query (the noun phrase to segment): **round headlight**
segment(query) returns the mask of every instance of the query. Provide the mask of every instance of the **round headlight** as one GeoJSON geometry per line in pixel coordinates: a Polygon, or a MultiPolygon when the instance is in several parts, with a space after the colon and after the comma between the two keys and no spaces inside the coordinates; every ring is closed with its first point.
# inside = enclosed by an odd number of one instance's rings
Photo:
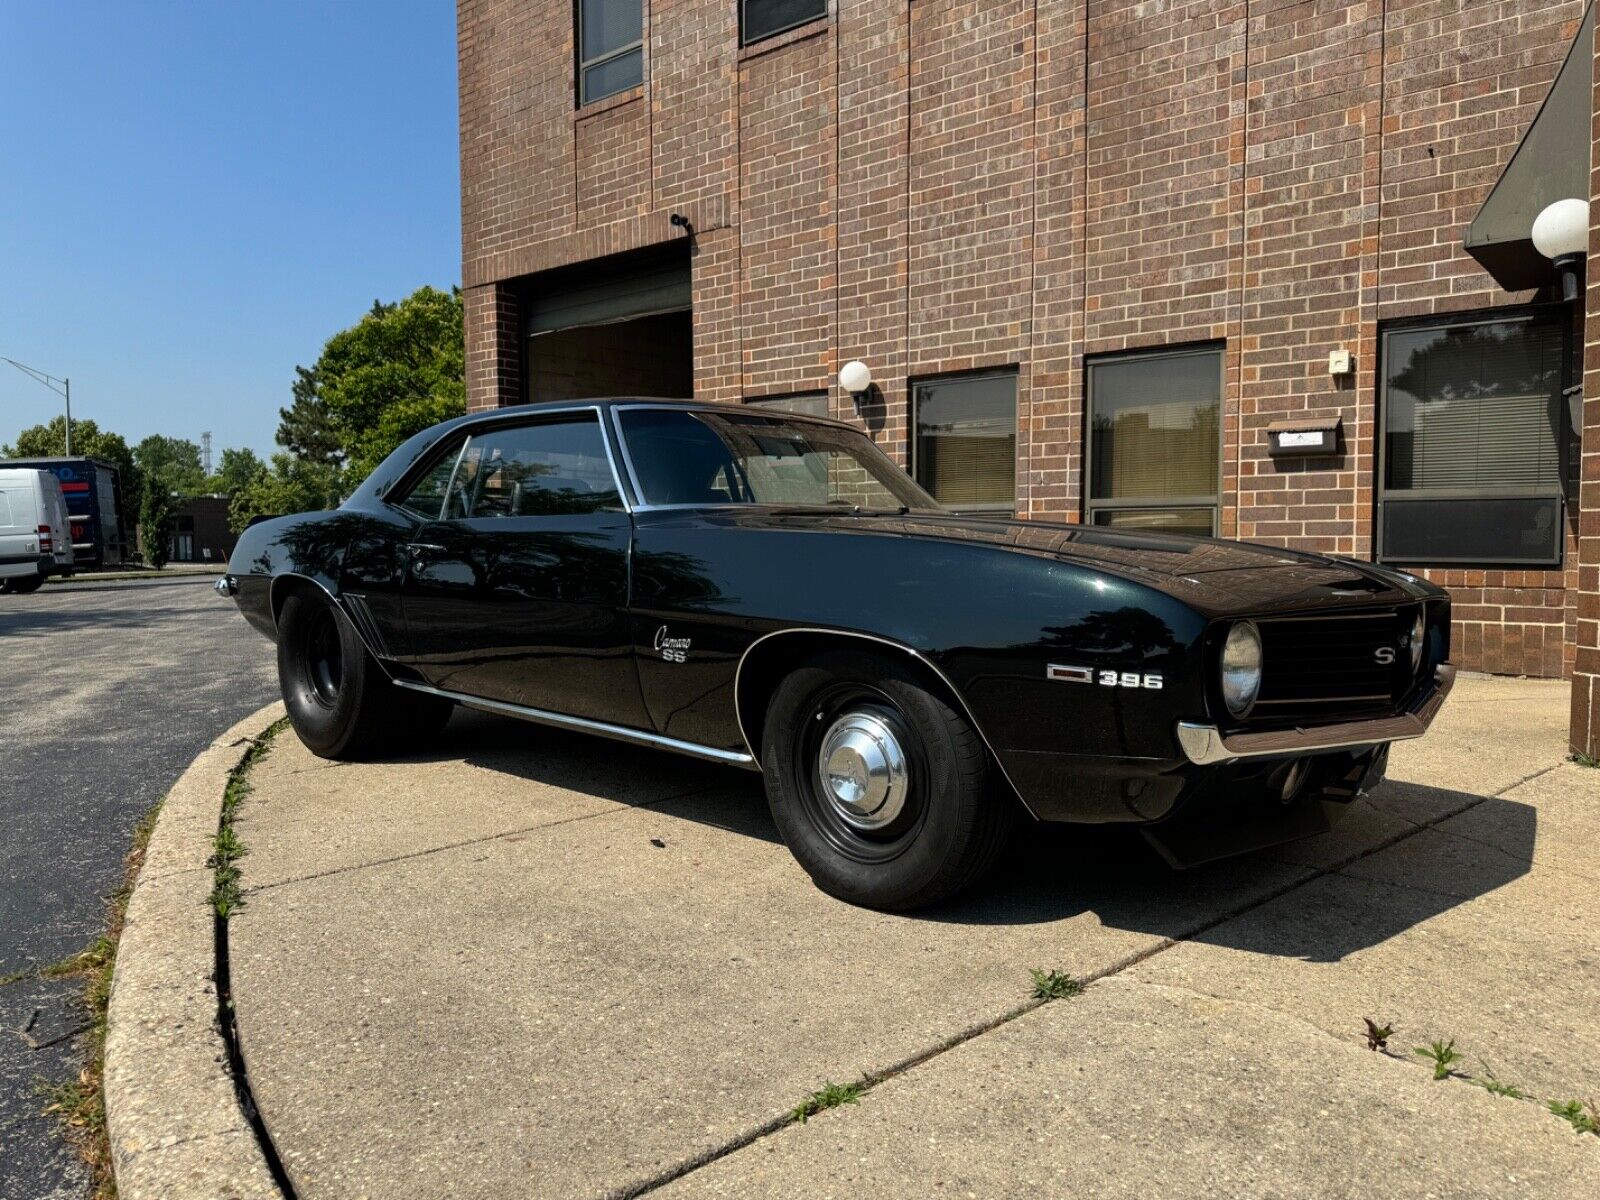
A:
{"type": "Polygon", "coordinates": [[[1413,623],[1410,636],[1410,647],[1411,667],[1413,674],[1417,672],[1421,664],[1426,637],[1426,628],[1423,615],[1420,610],[1416,616],[1413,623]]]}
{"type": "Polygon", "coordinates": [[[1234,625],[1228,634],[1222,654],[1221,672],[1223,697],[1230,713],[1235,717],[1242,718],[1250,711],[1259,693],[1262,673],[1262,648],[1259,634],[1253,622],[1245,621],[1234,625]]]}

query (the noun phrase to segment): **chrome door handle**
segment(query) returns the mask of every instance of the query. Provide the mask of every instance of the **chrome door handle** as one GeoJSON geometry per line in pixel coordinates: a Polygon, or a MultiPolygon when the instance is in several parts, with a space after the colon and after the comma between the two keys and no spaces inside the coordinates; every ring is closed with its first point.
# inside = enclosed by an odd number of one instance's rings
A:
{"type": "Polygon", "coordinates": [[[419,557],[426,552],[444,552],[447,548],[441,544],[414,542],[407,545],[413,557],[419,557]]]}

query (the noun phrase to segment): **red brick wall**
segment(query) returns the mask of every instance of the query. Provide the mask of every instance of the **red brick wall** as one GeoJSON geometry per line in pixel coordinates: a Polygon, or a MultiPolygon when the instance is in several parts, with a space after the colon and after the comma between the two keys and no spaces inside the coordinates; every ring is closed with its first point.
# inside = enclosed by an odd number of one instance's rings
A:
{"type": "MultiPolygon", "coordinates": [[[[1271,543],[1367,556],[1373,547],[1379,321],[1513,304],[1461,249],[1462,234],[1548,89],[1581,18],[1584,0],[1173,0],[852,0],[826,21],[741,50],[734,4],[725,0],[651,0],[644,87],[574,113],[570,4],[544,0],[461,0],[464,279],[468,285],[470,401],[481,407],[514,395],[515,320],[493,282],[679,236],[666,216],[686,211],[696,223],[694,342],[696,395],[720,401],[826,387],[846,359],[866,359],[880,387],[861,415],[871,434],[905,461],[908,379],[978,366],[1013,364],[1019,369],[1018,512],[1050,520],[1080,519],[1084,431],[1083,354],[1206,340],[1226,341],[1222,532],[1271,543]],[[1339,416],[1346,450],[1330,459],[1272,460],[1265,451],[1274,419],[1339,416]],[[1354,355],[1354,378],[1329,377],[1326,354],[1341,347],[1354,355]]],[[[1429,571],[1457,600],[1458,660],[1483,669],[1553,675],[1571,669],[1578,625],[1578,505],[1574,503],[1565,571],[1429,571]]],[[[834,411],[854,417],[854,405],[834,388],[834,411]]]]}
{"type": "Polygon", "coordinates": [[[1600,760],[1600,23],[1597,23],[1596,41],[1592,51],[1595,63],[1591,137],[1590,203],[1591,215],[1585,309],[1583,374],[1584,394],[1582,417],[1583,435],[1579,530],[1576,558],[1576,580],[1572,592],[1574,657],[1570,743],[1574,751],[1600,760]]]}

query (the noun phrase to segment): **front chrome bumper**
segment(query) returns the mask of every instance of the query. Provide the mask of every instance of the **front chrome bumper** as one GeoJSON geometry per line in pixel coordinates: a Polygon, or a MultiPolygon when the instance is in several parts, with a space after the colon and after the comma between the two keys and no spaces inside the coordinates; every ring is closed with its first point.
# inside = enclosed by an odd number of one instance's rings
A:
{"type": "Polygon", "coordinates": [[[232,598],[236,596],[238,591],[237,581],[231,574],[227,574],[215,581],[213,585],[214,591],[220,596],[227,598],[232,598]]]}
{"type": "Polygon", "coordinates": [[[1214,726],[1180,721],[1177,727],[1178,740],[1188,760],[1199,765],[1211,765],[1245,758],[1289,756],[1414,739],[1425,733],[1453,686],[1457,668],[1446,662],[1437,667],[1432,684],[1414,700],[1408,710],[1395,716],[1294,729],[1224,735],[1214,726]]]}

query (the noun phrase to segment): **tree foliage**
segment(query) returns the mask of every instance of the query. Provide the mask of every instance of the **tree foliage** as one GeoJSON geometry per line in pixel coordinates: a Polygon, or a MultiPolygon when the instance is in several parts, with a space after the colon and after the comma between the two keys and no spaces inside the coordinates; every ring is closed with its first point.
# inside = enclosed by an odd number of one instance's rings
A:
{"type": "Polygon", "coordinates": [[[342,499],[341,473],[337,467],[299,457],[287,452],[273,454],[270,466],[260,465],[250,481],[231,495],[229,525],[236,532],[242,531],[254,518],[335,508],[342,499]]]}
{"type": "Polygon", "coordinates": [[[146,476],[142,482],[138,518],[138,538],[146,565],[157,568],[164,567],[168,558],[168,534],[172,519],[174,504],[172,493],[156,476],[146,476]]]}
{"type": "Polygon", "coordinates": [[[221,453],[217,471],[207,482],[206,491],[231,496],[248,486],[265,465],[254,451],[247,449],[224,448],[221,453]]]}
{"type": "Polygon", "coordinates": [[[133,449],[133,458],[144,480],[159,485],[168,493],[186,497],[201,494],[205,489],[206,482],[199,446],[191,440],[154,434],[141,440],[133,449]]]}
{"type": "MultiPolygon", "coordinates": [[[[78,418],[73,421],[73,454],[97,457],[113,463],[118,469],[123,494],[131,504],[140,494],[140,478],[132,452],[121,435],[108,431],[102,431],[93,419],[78,418]]],[[[21,431],[13,445],[0,447],[0,457],[11,458],[57,457],[66,454],[65,416],[57,416],[47,423],[33,426],[21,431]]]]}
{"type": "MultiPolygon", "coordinates": [[[[396,304],[375,302],[371,311],[353,326],[332,336],[311,371],[310,390],[325,409],[348,468],[347,487],[361,482],[400,442],[431,425],[465,412],[462,299],[458,288],[446,293],[426,285],[396,304]]],[[[303,413],[309,417],[316,409],[309,400],[303,413]]],[[[295,437],[304,437],[297,425],[295,437]]]]}
{"type": "Polygon", "coordinates": [[[344,452],[327,403],[321,394],[318,369],[296,365],[296,377],[291,385],[292,403],[288,408],[280,408],[280,422],[276,436],[277,443],[294,456],[325,466],[339,466],[343,462],[344,452]]]}

